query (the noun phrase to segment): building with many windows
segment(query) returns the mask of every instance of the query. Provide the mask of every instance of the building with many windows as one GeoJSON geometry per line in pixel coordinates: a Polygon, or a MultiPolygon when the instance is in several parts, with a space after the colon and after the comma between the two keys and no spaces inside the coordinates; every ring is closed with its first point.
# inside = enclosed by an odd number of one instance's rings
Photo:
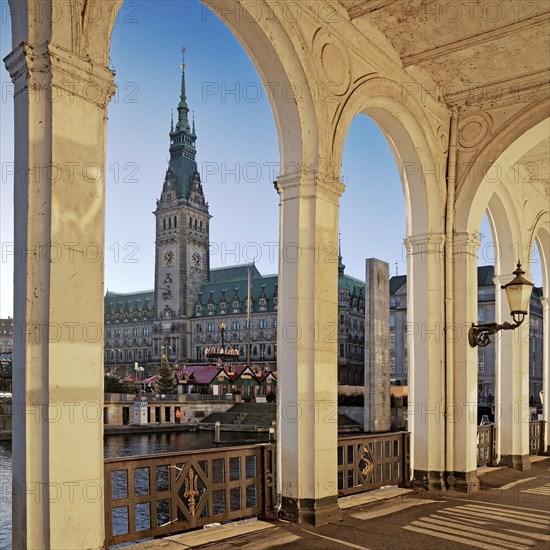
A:
{"type": "MultiPolygon", "coordinates": [[[[391,377],[397,384],[406,385],[408,377],[407,320],[407,284],[406,276],[395,276],[390,279],[390,367],[391,377]]],[[[543,341],[543,324],[542,289],[534,287],[532,292],[529,313],[527,319],[529,323],[529,382],[530,402],[539,403],[539,393],[542,389],[543,341]]],[[[483,403],[490,403],[494,401],[495,389],[495,346],[491,344],[485,347],[478,347],[478,402],[483,403]]],[[[494,270],[493,266],[480,266],[478,270],[478,323],[485,323],[495,322],[495,297],[494,270]]],[[[424,330],[423,327],[411,327],[411,330],[424,330]]],[[[521,337],[522,333],[518,331],[516,337],[521,337]]],[[[497,334],[492,339],[499,338],[501,334],[497,334]]]]}

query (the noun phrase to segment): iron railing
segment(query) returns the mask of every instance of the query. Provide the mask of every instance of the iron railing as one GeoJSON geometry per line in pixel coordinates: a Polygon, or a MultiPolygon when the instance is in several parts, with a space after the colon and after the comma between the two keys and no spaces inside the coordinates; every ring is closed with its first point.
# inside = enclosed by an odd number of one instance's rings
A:
{"type": "Polygon", "coordinates": [[[158,455],[110,459],[105,460],[105,518],[107,546],[152,537],[164,536],[203,526],[215,522],[239,519],[252,516],[273,517],[275,502],[275,446],[269,444],[207,450],[196,452],[170,453],[158,455]]]}
{"type": "Polygon", "coordinates": [[[496,428],[495,424],[485,424],[477,427],[477,452],[478,450],[477,466],[494,466],[496,463],[496,428]]]}
{"type": "Polygon", "coordinates": [[[545,452],[544,445],[544,421],[540,420],[535,421],[530,421],[529,426],[529,454],[534,455],[541,454],[545,452]]]}
{"type": "Polygon", "coordinates": [[[410,476],[410,432],[396,432],[394,433],[343,437],[338,439],[338,486],[339,496],[343,496],[371,490],[390,485],[406,486],[409,482],[410,476]]]}

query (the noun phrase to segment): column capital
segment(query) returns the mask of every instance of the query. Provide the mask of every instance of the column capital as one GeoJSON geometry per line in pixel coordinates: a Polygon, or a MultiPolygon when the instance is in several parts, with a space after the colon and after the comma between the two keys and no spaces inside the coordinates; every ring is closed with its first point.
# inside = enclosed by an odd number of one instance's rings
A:
{"type": "Polygon", "coordinates": [[[405,238],[404,243],[408,256],[431,254],[442,254],[444,250],[445,238],[444,233],[427,233],[429,234],[412,235],[405,238]]]}
{"type": "Polygon", "coordinates": [[[301,170],[293,173],[279,175],[274,183],[276,189],[282,200],[298,198],[321,198],[338,205],[339,200],[345,189],[345,185],[338,178],[303,168],[301,170]]]}
{"type": "Polygon", "coordinates": [[[550,311],[550,297],[545,297],[541,299],[541,301],[544,310],[550,311]]]}
{"type": "Polygon", "coordinates": [[[467,261],[478,263],[478,258],[477,253],[481,244],[480,233],[476,231],[474,232],[467,232],[455,233],[453,236],[452,251],[450,260],[454,262],[457,261],[461,257],[467,261]]]}
{"type": "Polygon", "coordinates": [[[44,94],[44,99],[53,104],[64,97],[76,97],[92,103],[101,108],[105,109],[116,90],[114,82],[114,71],[108,68],[92,62],[89,58],[80,56],[52,43],[44,43],[36,46],[32,46],[23,42],[4,58],[5,65],[15,86],[14,98],[25,90],[44,94]]]}

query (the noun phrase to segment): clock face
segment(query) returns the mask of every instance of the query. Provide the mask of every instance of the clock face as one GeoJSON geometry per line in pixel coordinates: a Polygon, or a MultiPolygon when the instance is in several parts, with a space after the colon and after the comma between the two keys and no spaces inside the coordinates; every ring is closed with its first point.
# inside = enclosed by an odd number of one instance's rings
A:
{"type": "Polygon", "coordinates": [[[169,250],[164,253],[163,260],[164,265],[167,266],[173,265],[175,257],[174,251],[173,250],[169,250]]]}
{"type": "Polygon", "coordinates": [[[202,261],[201,256],[198,252],[194,252],[191,257],[192,263],[194,266],[198,267],[201,265],[202,261]]]}

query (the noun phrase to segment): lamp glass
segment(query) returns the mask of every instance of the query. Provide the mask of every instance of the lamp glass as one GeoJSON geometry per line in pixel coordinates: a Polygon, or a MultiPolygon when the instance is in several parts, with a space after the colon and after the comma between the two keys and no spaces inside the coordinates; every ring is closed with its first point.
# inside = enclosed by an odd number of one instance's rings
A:
{"type": "Polygon", "coordinates": [[[503,287],[506,291],[508,301],[510,309],[512,315],[519,313],[527,314],[528,312],[529,304],[533,283],[523,277],[524,272],[521,268],[521,265],[518,261],[516,272],[514,270],[515,278],[503,287]]]}
{"type": "Polygon", "coordinates": [[[513,284],[505,287],[507,297],[511,313],[522,313],[527,314],[528,311],[530,298],[532,290],[532,285],[522,284],[513,284]]]}

